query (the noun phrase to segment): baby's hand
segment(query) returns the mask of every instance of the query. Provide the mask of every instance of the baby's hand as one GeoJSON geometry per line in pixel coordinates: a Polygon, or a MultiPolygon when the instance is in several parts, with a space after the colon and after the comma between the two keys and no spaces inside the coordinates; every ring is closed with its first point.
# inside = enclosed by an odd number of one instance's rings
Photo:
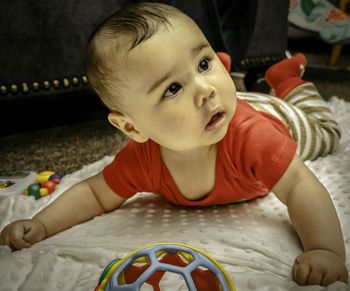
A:
{"type": "Polygon", "coordinates": [[[39,220],[35,219],[28,220],[20,220],[13,222],[5,227],[1,233],[0,238],[0,244],[2,245],[6,244],[13,250],[31,247],[35,243],[40,241],[46,237],[46,231],[45,227],[39,220]]]}
{"type": "Polygon", "coordinates": [[[332,283],[336,281],[340,281],[347,282],[348,272],[343,259],[338,255],[330,251],[326,250],[310,250],[312,251],[307,251],[297,257],[294,264],[293,269],[293,277],[296,283],[300,285],[318,285],[327,286],[332,283]]]}

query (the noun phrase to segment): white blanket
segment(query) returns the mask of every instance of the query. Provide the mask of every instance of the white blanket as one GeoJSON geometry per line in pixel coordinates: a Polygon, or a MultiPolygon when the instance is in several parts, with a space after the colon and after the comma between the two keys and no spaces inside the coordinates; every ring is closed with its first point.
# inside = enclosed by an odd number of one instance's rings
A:
{"type": "MultiPolygon", "coordinates": [[[[0,246],[0,291],[23,290],[27,291],[42,290],[93,290],[105,265],[114,258],[121,258],[136,249],[152,243],[168,241],[188,244],[203,250],[220,262],[232,278],[238,290],[350,290],[350,283],[337,282],[326,288],[320,286],[300,287],[291,279],[291,269],[295,258],[301,251],[301,246],[289,220],[286,208],[271,194],[263,198],[244,203],[225,206],[198,209],[194,208],[176,207],[156,196],[148,193],[141,193],[129,201],[119,210],[95,218],[88,222],[74,227],[41,242],[28,249],[12,252],[5,246],[0,246]]],[[[346,265],[350,270],[350,108],[350,104],[333,96],[329,103],[342,128],[343,133],[340,148],[332,155],[307,163],[331,193],[341,221],[348,256],[346,265]]],[[[11,221],[30,217],[57,198],[67,187],[101,170],[113,157],[107,157],[65,177],[52,195],[35,201],[33,197],[16,194],[0,197],[0,230],[11,221]]],[[[165,284],[165,290],[182,290],[175,277],[170,277],[165,284]]]]}

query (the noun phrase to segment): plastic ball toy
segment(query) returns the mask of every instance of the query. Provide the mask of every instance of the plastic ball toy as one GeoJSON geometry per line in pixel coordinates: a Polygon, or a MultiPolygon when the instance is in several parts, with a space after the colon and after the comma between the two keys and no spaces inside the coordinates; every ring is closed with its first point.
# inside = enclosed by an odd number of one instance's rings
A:
{"type": "Polygon", "coordinates": [[[139,291],[143,284],[147,283],[148,285],[152,286],[154,291],[160,291],[160,281],[166,272],[176,273],[183,278],[189,291],[236,291],[235,287],[229,275],[217,261],[204,252],[198,249],[188,245],[176,243],[158,243],[141,248],[131,253],[122,259],[116,259],[110,262],[105,268],[94,291],[139,291]]]}
{"type": "Polygon", "coordinates": [[[30,184],[26,190],[24,191],[24,195],[33,196],[34,196],[36,200],[47,195],[52,193],[55,189],[57,184],[59,184],[62,178],[62,175],[58,174],[53,171],[42,171],[37,174],[36,179],[36,183],[30,184]]]}

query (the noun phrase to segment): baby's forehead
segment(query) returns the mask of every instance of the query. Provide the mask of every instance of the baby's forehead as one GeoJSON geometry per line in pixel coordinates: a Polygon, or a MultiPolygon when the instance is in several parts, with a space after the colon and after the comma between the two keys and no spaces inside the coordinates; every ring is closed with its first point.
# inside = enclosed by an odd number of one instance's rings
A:
{"type": "MultiPolygon", "coordinates": [[[[185,15],[180,14],[169,18],[168,17],[169,25],[161,25],[155,30],[151,36],[141,41],[136,45],[132,47],[133,40],[132,36],[126,33],[116,35],[116,38],[110,40],[101,51],[104,56],[104,61],[109,68],[116,73],[116,75],[122,78],[130,73],[134,73],[142,63],[152,65],[149,61],[154,58],[148,56],[151,54],[151,56],[158,55],[158,56],[166,54],[167,48],[170,46],[177,46],[176,39],[174,39],[172,34],[178,32],[176,31],[188,32],[188,34],[194,33],[202,37],[193,37],[192,39],[201,42],[206,42],[206,38],[201,32],[199,28],[194,21],[185,15]]],[[[158,69],[154,67],[152,69],[155,73],[158,69]]],[[[181,34],[180,38],[183,38],[181,34]]]]}

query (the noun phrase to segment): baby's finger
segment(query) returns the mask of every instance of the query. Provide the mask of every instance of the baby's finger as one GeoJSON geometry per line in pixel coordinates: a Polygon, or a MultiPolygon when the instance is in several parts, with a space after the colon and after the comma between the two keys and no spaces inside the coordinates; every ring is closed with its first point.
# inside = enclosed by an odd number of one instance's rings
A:
{"type": "Polygon", "coordinates": [[[0,234],[0,245],[6,245],[5,239],[3,237],[1,233],[0,234]]]}
{"type": "Polygon", "coordinates": [[[5,230],[3,230],[0,236],[1,240],[1,244],[9,246],[11,248],[10,238],[9,237],[9,233],[6,229],[5,227],[5,230]]]}
{"type": "Polygon", "coordinates": [[[322,281],[324,276],[323,273],[317,270],[312,270],[311,268],[308,278],[308,285],[321,285],[322,281]]]}
{"type": "Polygon", "coordinates": [[[336,281],[338,279],[332,274],[328,273],[327,272],[324,276],[322,281],[320,285],[323,286],[327,286],[336,281]]]}
{"type": "Polygon", "coordinates": [[[31,244],[38,242],[41,239],[38,239],[38,232],[32,229],[31,229],[26,233],[25,233],[23,237],[25,241],[31,244]]]}
{"type": "Polygon", "coordinates": [[[295,267],[293,267],[293,277],[296,283],[303,286],[307,284],[310,271],[309,267],[307,264],[303,264],[298,262],[298,259],[296,259],[294,265],[295,263],[295,267]]]}
{"type": "Polygon", "coordinates": [[[344,269],[340,275],[338,276],[338,280],[343,282],[347,283],[348,279],[348,271],[345,267],[344,269]]]}
{"type": "Polygon", "coordinates": [[[9,242],[13,249],[20,249],[30,247],[30,244],[24,240],[23,235],[24,237],[24,227],[22,226],[15,226],[12,231],[9,235],[9,242]]]}

